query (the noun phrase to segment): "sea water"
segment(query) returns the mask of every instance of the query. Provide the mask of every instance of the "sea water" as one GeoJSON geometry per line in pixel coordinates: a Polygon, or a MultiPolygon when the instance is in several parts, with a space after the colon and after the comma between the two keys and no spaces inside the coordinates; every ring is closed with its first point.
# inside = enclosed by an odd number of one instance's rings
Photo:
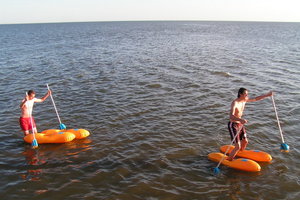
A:
{"type": "MultiPolygon", "coordinates": [[[[209,199],[300,199],[299,147],[300,80],[300,23],[216,22],[180,21],[176,22],[111,22],[0,25],[0,101],[1,132],[0,137],[0,193],[1,199],[118,199],[122,200],[209,199]],[[247,104],[244,115],[248,122],[246,126],[249,142],[248,148],[269,152],[273,158],[272,163],[262,163],[261,173],[251,173],[239,171],[220,165],[221,175],[215,176],[212,170],[217,164],[207,159],[209,153],[219,151],[219,147],[231,143],[227,127],[231,102],[235,99],[240,86],[247,88],[251,98],[273,91],[285,142],[290,146],[290,153],[280,152],[281,139],[271,99],[247,104]],[[61,121],[69,128],[83,128],[92,132],[90,137],[64,144],[41,144],[36,151],[22,141],[23,134],[19,126],[20,103],[28,89],[34,89],[39,99],[47,93],[46,83],[51,87],[61,121]]],[[[50,98],[44,102],[35,104],[33,112],[39,131],[59,127],[59,122],[50,98]]]]}

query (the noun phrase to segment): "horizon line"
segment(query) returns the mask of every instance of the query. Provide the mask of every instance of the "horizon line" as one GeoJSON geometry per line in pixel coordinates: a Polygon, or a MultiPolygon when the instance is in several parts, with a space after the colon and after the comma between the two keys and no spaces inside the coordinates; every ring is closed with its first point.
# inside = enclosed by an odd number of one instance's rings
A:
{"type": "Polygon", "coordinates": [[[43,24],[54,24],[73,23],[101,23],[120,22],[233,22],[260,23],[300,23],[300,22],[292,21],[267,21],[247,20],[106,20],[100,21],[102,20],[98,20],[92,21],[94,20],[90,21],[58,21],[50,22],[52,21],[46,22],[28,22],[18,23],[20,22],[12,23],[0,23],[0,25],[16,25],[43,24]]]}

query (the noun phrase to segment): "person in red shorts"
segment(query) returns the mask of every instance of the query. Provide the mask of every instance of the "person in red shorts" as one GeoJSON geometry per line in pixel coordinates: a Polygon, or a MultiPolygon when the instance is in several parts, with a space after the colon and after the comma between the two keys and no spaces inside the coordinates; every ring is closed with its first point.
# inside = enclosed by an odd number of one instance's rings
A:
{"type": "Polygon", "coordinates": [[[244,88],[240,88],[238,92],[238,97],[233,101],[231,105],[230,116],[230,120],[228,124],[228,128],[232,141],[235,137],[235,141],[233,142],[235,145],[234,149],[232,150],[227,159],[227,160],[232,161],[236,155],[239,151],[243,151],[246,147],[248,143],[246,132],[244,125],[248,122],[247,120],[242,118],[243,112],[244,112],[245,104],[248,102],[253,102],[261,100],[265,98],[273,95],[272,91],[264,95],[259,96],[251,99],[248,96],[248,90],[244,88]],[[238,136],[235,135],[238,134],[238,136]]]}
{"type": "Polygon", "coordinates": [[[19,120],[21,129],[24,133],[24,136],[28,135],[30,130],[35,133],[37,133],[36,125],[34,120],[32,116],[32,112],[34,103],[38,102],[42,102],[44,101],[50,96],[51,92],[49,89],[47,93],[44,97],[40,98],[35,98],[35,93],[33,90],[29,90],[27,93],[26,97],[23,99],[20,105],[21,111],[21,115],[19,120]],[[33,131],[32,129],[33,126],[33,131]]]}

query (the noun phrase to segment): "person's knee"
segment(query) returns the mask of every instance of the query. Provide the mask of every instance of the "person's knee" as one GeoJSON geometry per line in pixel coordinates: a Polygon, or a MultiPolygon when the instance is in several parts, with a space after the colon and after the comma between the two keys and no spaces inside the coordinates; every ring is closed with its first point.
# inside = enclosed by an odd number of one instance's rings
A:
{"type": "Polygon", "coordinates": [[[238,150],[242,149],[241,148],[241,143],[239,142],[235,144],[235,148],[238,150]]]}
{"type": "Polygon", "coordinates": [[[29,135],[29,131],[24,131],[24,136],[25,136],[29,135]]]}

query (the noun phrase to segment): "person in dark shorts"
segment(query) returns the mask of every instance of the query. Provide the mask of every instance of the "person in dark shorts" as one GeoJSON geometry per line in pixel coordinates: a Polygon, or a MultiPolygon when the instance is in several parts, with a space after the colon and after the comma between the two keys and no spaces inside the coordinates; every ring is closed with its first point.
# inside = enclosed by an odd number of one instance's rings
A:
{"type": "Polygon", "coordinates": [[[235,141],[233,142],[235,145],[234,149],[232,150],[227,159],[227,160],[232,161],[238,152],[239,151],[243,151],[246,147],[248,143],[248,141],[245,128],[244,126],[247,122],[247,120],[242,118],[243,113],[245,106],[246,102],[253,102],[261,100],[265,98],[273,95],[272,91],[264,95],[259,96],[254,98],[248,98],[248,90],[244,88],[240,88],[238,92],[238,97],[231,103],[230,116],[230,120],[228,124],[228,129],[231,137],[231,141],[233,141],[234,137],[236,136],[235,141]],[[238,135],[237,137],[236,135],[237,133],[238,135]]]}

